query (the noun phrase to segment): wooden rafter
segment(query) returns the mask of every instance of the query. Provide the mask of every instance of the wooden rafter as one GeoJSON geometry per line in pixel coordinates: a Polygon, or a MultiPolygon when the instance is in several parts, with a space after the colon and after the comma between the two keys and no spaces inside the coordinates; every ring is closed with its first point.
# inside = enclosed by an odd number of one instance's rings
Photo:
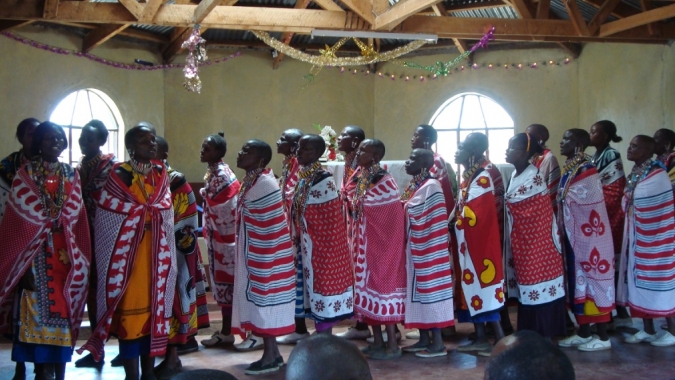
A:
{"type": "Polygon", "coordinates": [[[557,45],[570,56],[574,58],[578,58],[581,54],[582,46],[581,44],[571,43],[562,42],[558,42],[557,45]]]}
{"type": "Polygon", "coordinates": [[[378,30],[390,30],[408,17],[426,8],[441,2],[441,0],[409,0],[398,3],[383,14],[377,16],[373,24],[373,29],[378,30]]]}
{"type": "Polygon", "coordinates": [[[138,19],[139,23],[151,23],[164,0],[147,0],[147,4],[144,7],[142,12],[138,19]]]}
{"type": "MultiPolygon", "coordinates": [[[[277,69],[283,60],[284,54],[280,52],[277,52],[277,56],[274,58],[272,66],[273,66],[273,69],[277,69]]],[[[290,32],[284,32],[281,37],[281,40],[284,44],[289,45],[292,39],[294,33],[290,32]]],[[[298,0],[295,5],[295,9],[305,9],[308,7],[310,0],[298,0]]]]}
{"type": "Polygon", "coordinates": [[[356,14],[362,19],[372,25],[375,18],[373,14],[373,10],[372,5],[369,1],[361,0],[341,0],[339,1],[356,14]]]}
{"type": "Polygon", "coordinates": [[[613,35],[619,32],[625,31],[636,27],[663,20],[671,17],[675,17],[675,3],[667,6],[658,8],[643,12],[639,14],[619,20],[610,22],[605,24],[600,27],[599,36],[604,37],[613,35]]]}
{"type": "Polygon", "coordinates": [[[529,8],[528,3],[527,5],[526,0],[509,0],[510,3],[522,19],[531,19],[533,18],[533,14],[529,8]]]}
{"type": "Polygon", "coordinates": [[[450,13],[459,12],[470,10],[479,10],[505,6],[505,3],[501,0],[484,0],[486,1],[474,2],[468,2],[463,4],[459,4],[446,7],[446,11],[450,13]]]}
{"type": "MultiPolygon", "coordinates": [[[[406,33],[421,33],[436,34],[441,38],[480,39],[492,25],[496,28],[495,39],[507,41],[534,41],[567,42],[601,41],[662,43],[669,39],[675,39],[675,29],[672,25],[660,23],[656,25],[660,35],[650,36],[645,25],[669,16],[656,17],[654,13],[673,12],[672,5],[640,14],[640,19],[630,18],[602,25],[601,37],[579,35],[572,22],[567,20],[560,20],[482,18],[410,16],[394,29],[406,33]],[[627,20],[629,24],[616,24],[627,20]]],[[[201,24],[203,28],[215,28],[235,30],[247,30],[251,29],[309,34],[313,29],[346,30],[361,30],[369,28],[365,21],[351,12],[308,9],[286,9],[262,7],[245,7],[217,6],[205,18],[201,24]]],[[[51,22],[94,24],[137,24],[138,20],[120,3],[85,2],[81,1],[65,1],[60,4],[57,18],[51,22]]],[[[26,0],[16,3],[12,0],[0,0],[0,19],[29,20],[43,20],[43,0],[26,0]]],[[[164,4],[158,11],[151,24],[187,28],[193,25],[192,18],[198,5],[186,5],[164,4]]],[[[180,50],[178,45],[174,51],[180,50]]]]}
{"type": "MultiPolygon", "coordinates": [[[[653,8],[651,1],[652,0],[640,0],[640,4],[641,8],[643,11],[647,11],[653,8]]],[[[656,33],[656,29],[654,24],[650,23],[647,26],[649,31],[652,35],[656,33]]]]}
{"type": "MultiPolygon", "coordinates": [[[[610,14],[615,17],[619,18],[623,18],[638,14],[640,11],[636,9],[631,6],[624,3],[619,3],[610,14]]],[[[599,9],[602,7],[606,0],[582,0],[586,3],[595,7],[599,9]]]]}
{"type": "Polygon", "coordinates": [[[26,21],[18,20],[0,20],[0,32],[8,31],[13,29],[17,29],[30,24],[34,22],[35,21],[30,20],[26,21]]]}
{"type": "Polygon", "coordinates": [[[449,15],[445,7],[442,2],[437,3],[431,6],[433,13],[434,11],[435,16],[442,17],[449,15]]]}
{"type": "Polygon", "coordinates": [[[452,40],[454,44],[457,48],[460,53],[461,54],[465,53],[468,49],[469,51],[468,43],[467,45],[466,41],[455,38],[452,39],[452,40]]]}
{"type": "Polygon", "coordinates": [[[137,20],[141,17],[143,10],[143,6],[140,4],[135,0],[119,0],[119,3],[123,5],[137,20]]]}
{"type": "Polygon", "coordinates": [[[550,10],[550,0],[539,0],[537,5],[536,18],[539,19],[547,19],[549,18],[550,10]]]}
{"type": "Polygon", "coordinates": [[[575,29],[580,36],[590,36],[591,34],[582,15],[580,11],[576,0],[562,0],[567,10],[569,16],[573,24],[575,29]]]}
{"type": "Polygon", "coordinates": [[[214,8],[220,4],[220,0],[202,0],[197,7],[194,12],[193,17],[193,23],[200,24],[204,19],[214,8]]]}
{"type": "Polygon", "coordinates": [[[325,10],[342,11],[342,8],[338,5],[332,0],[312,0],[323,9],[325,10]]]}
{"type": "Polygon", "coordinates": [[[43,13],[43,18],[48,19],[52,19],[56,17],[57,17],[59,4],[59,0],[45,0],[44,4],[43,13]]]}
{"type": "Polygon", "coordinates": [[[90,32],[84,37],[82,47],[82,52],[88,52],[102,44],[114,36],[118,34],[130,26],[130,24],[111,24],[107,25],[102,25],[90,32]]]}
{"type": "Polygon", "coordinates": [[[622,0],[605,0],[605,1],[591,20],[589,21],[588,28],[591,35],[595,35],[600,27],[611,13],[617,6],[622,0]]]}

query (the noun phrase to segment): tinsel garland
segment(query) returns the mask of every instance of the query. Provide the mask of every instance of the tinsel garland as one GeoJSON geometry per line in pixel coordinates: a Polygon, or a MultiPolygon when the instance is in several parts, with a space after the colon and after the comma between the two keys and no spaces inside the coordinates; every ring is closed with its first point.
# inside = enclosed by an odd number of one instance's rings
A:
{"type": "Polygon", "coordinates": [[[384,53],[379,53],[365,49],[365,55],[364,50],[360,45],[367,46],[361,42],[355,39],[362,51],[362,55],[358,57],[337,57],[335,53],[348,39],[344,38],[339,41],[332,47],[327,47],[320,51],[320,55],[312,55],[291,47],[272,37],[267,32],[261,31],[250,31],[257,37],[269,46],[290,57],[305,62],[310,63],[317,67],[330,66],[354,66],[367,65],[372,63],[390,61],[415,50],[429,42],[427,41],[414,41],[408,44],[384,53]]]}
{"type": "Polygon", "coordinates": [[[421,65],[414,62],[409,62],[405,61],[401,62],[397,62],[407,67],[425,70],[439,76],[447,76],[453,67],[465,59],[479,48],[487,48],[489,41],[494,40],[494,27],[492,27],[472,48],[459,55],[459,56],[448,62],[438,62],[434,65],[421,65]]]}

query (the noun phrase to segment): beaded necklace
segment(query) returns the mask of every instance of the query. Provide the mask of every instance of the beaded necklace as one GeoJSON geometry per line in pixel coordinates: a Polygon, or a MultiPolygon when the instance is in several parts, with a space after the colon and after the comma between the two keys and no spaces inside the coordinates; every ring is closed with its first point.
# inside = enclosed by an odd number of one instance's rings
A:
{"type": "Polygon", "coordinates": [[[343,177],[343,182],[346,182],[356,169],[356,150],[355,150],[348,154],[344,157],[345,167],[345,173],[343,177]]]}
{"type": "Polygon", "coordinates": [[[43,213],[51,220],[55,220],[59,218],[61,210],[66,198],[65,189],[65,176],[62,164],[59,162],[45,162],[41,157],[33,162],[35,167],[32,176],[37,186],[40,193],[40,199],[43,209],[43,213]],[[57,189],[53,197],[49,191],[47,184],[51,177],[55,177],[58,182],[57,189]]]}
{"type": "Polygon", "coordinates": [[[636,165],[632,168],[631,172],[628,177],[627,185],[625,189],[625,193],[627,197],[627,209],[632,213],[632,208],[634,200],[634,191],[637,185],[641,180],[647,176],[652,166],[659,164],[651,159],[647,159],[645,162],[640,165],[636,165]]]}
{"type": "Polygon", "coordinates": [[[381,175],[383,171],[378,163],[377,163],[364,170],[362,170],[359,176],[354,196],[352,200],[352,214],[354,221],[358,220],[362,213],[363,203],[363,198],[364,198],[368,188],[376,176],[381,175]]]}
{"type": "Polygon", "coordinates": [[[461,186],[461,203],[457,203],[457,206],[455,212],[457,218],[461,217],[461,213],[463,212],[463,205],[465,205],[469,195],[467,190],[473,180],[476,173],[482,166],[485,161],[485,157],[480,157],[472,166],[462,174],[463,180],[461,186]]]}
{"type": "Polygon", "coordinates": [[[299,179],[295,191],[293,201],[293,218],[297,225],[301,225],[300,221],[304,212],[310,190],[315,180],[315,178],[321,168],[321,163],[317,161],[308,166],[304,166],[298,173],[299,179]]]}
{"type": "Polygon", "coordinates": [[[204,180],[207,184],[208,183],[218,170],[218,166],[224,161],[219,161],[214,164],[208,163],[207,166],[207,170],[204,176],[204,180]]]}
{"type": "Polygon", "coordinates": [[[152,162],[144,163],[138,162],[132,157],[128,162],[133,172],[137,174],[136,180],[137,180],[139,187],[143,193],[146,201],[149,201],[151,196],[154,194],[155,183],[155,179],[153,173],[151,173],[153,166],[152,162]],[[150,173],[151,182],[153,189],[153,193],[148,193],[145,187],[144,181],[140,178],[145,178],[150,173]]]}
{"type": "Polygon", "coordinates": [[[239,196],[239,200],[238,205],[244,204],[241,200],[245,194],[255,182],[258,178],[264,169],[265,168],[257,168],[246,173],[242,181],[238,196],[239,196]]]}
{"type": "MultiPolygon", "coordinates": [[[[572,157],[567,159],[563,165],[561,178],[557,196],[557,201],[560,202],[566,197],[572,182],[571,179],[574,178],[584,165],[585,164],[591,161],[591,157],[583,153],[579,153],[572,157]]],[[[562,210],[561,206],[558,211],[562,210]]]]}
{"type": "Polygon", "coordinates": [[[82,159],[80,169],[80,176],[83,186],[88,183],[94,168],[96,168],[102,158],[102,154],[99,150],[98,154],[89,160],[82,159]]]}
{"type": "Polygon", "coordinates": [[[657,161],[659,161],[665,165],[667,166],[669,162],[668,161],[670,160],[668,160],[671,154],[673,154],[673,151],[670,151],[666,152],[657,157],[657,161]]]}
{"type": "Polygon", "coordinates": [[[287,179],[290,174],[291,164],[292,158],[295,156],[291,154],[287,156],[286,155],[282,163],[282,173],[280,178],[279,181],[280,186],[283,192],[283,190],[286,184],[287,179]]]}
{"type": "Polygon", "coordinates": [[[420,173],[414,176],[404,190],[403,194],[400,197],[401,201],[405,201],[409,200],[412,196],[421,186],[427,179],[431,178],[431,176],[427,170],[423,170],[420,173]]]}

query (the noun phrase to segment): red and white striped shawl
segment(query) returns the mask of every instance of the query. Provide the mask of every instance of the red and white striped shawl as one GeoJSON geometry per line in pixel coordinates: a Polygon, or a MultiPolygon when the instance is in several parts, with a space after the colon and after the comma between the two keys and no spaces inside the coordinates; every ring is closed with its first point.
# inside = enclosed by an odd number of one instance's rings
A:
{"type": "Polygon", "coordinates": [[[102,357],[104,344],[108,338],[113,314],[129,284],[129,278],[144,231],[146,215],[151,215],[152,247],[152,268],[156,269],[152,277],[151,303],[153,307],[151,315],[151,339],[150,356],[159,356],[165,353],[169,334],[176,280],[176,259],[172,200],[166,168],[162,164],[161,173],[157,174],[157,166],[152,167],[153,173],[158,179],[153,193],[147,203],[137,198],[114,171],[124,163],[114,164],[110,177],[102,191],[96,216],[95,229],[98,279],[97,298],[97,325],[90,338],[77,352],[82,353],[85,349],[91,352],[97,361],[102,357]]]}
{"type": "MultiPolygon", "coordinates": [[[[3,249],[3,259],[0,263],[0,277],[4,283],[0,291],[0,332],[6,332],[11,326],[10,320],[14,301],[15,287],[25,272],[29,270],[35,256],[47,240],[54,222],[44,215],[39,190],[29,173],[33,169],[30,163],[18,171],[13,179],[12,190],[0,228],[8,237],[3,249]]],[[[76,341],[87,296],[91,249],[88,224],[82,197],[79,175],[76,171],[72,178],[70,192],[66,194],[66,199],[57,222],[62,228],[65,236],[71,269],[64,286],[64,297],[68,303],[67,307],[73,346],[76,341]]],[[[62,164],[66,172],[73,170],[66,164],[62,164]]]]}
{"type": "Polygon", "coordinates": [[[234,295],[244,297],[258,306],[262,307],[276,305],[295,301],[295,281],[294,254],[290,238],[290,234],[283,209],[282,198],[278,185],[270,169],[266,169],[259,176],[255,182],[240,198],[237,205],[236,221],[237,229],[237,241],[241,242],[243,237],[244,244],[237,244],[237,251],[244,250],[247,260],[246,265],[249,275],[246,295],[234,295]]]}
{"type": "Polygon", "coordinates": [[[289,158],[288,165],[286,176],[279,177],[279,186],[282,193],[282,198],[284,209],[289,225],[289,232],[291,228],[290,213],[291,205],[293,201],[296,186],[298,182],[298,174],[300,167],[295,156],[289,158]]]}
{"type": "Polygon", "coordinates": [[[440,182],[442,188],[446,206],[446,211],[448,216],[451,216],[454,211],[455,205],[455,198],[454,198],[452,185],[446,163],[440,154],[434,153],[434,165],[430,168],[429,173],[440,182]]]}
{"type": "Polygon", "coordinates": [[[675,250],[675,209],[671,184],[667,174],[661,167],[654,164],[647,176],[638,182],[632,195],[628,191],[624,197],[625,225],[617,295],[617,304],[659,317],[675,316],[675,310],[675,250]]]}
{"type": "Polygon", "coordinates": [[[418,188],[410,199],[404,203],[404,208],[406,217],[407,247],[413,263],[415,276],[414,289],[408,289],[412,294],[412,301],[427,304],[434,303],[445,300],[452,300],[452,282],[448,246],[448,236],[447,217],[443,192],[440,183],[432,178],[426,181],[418,188]]]}

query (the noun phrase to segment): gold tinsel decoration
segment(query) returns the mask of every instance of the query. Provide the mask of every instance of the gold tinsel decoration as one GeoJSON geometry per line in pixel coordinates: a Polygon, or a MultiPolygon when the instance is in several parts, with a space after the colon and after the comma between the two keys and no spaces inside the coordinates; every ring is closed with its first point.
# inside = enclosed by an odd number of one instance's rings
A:
{"type": "Polygon", "coordinates": [[[301,61],[306,62],[318,67],[329,66],[356,66],[365,65],[377,62],[384,62],[393,60],[401,56],[409,53],[428,43],[428,41],[414,41],[405,45],[384,53],[379,53],[373,50],[372,46],[366,45],[358,39],[354,39],[361,50],[361,56],[357,57],[336,57],[335,53],[349,38],[344,38],[340,40],[332,47],[326,46],[326,49],[320,49],[320,55],[308,54],[291,47],[272,37],[267,32],[261,31],[250,31],[257,37],[269,46],[290,57],[301,61]]]}

